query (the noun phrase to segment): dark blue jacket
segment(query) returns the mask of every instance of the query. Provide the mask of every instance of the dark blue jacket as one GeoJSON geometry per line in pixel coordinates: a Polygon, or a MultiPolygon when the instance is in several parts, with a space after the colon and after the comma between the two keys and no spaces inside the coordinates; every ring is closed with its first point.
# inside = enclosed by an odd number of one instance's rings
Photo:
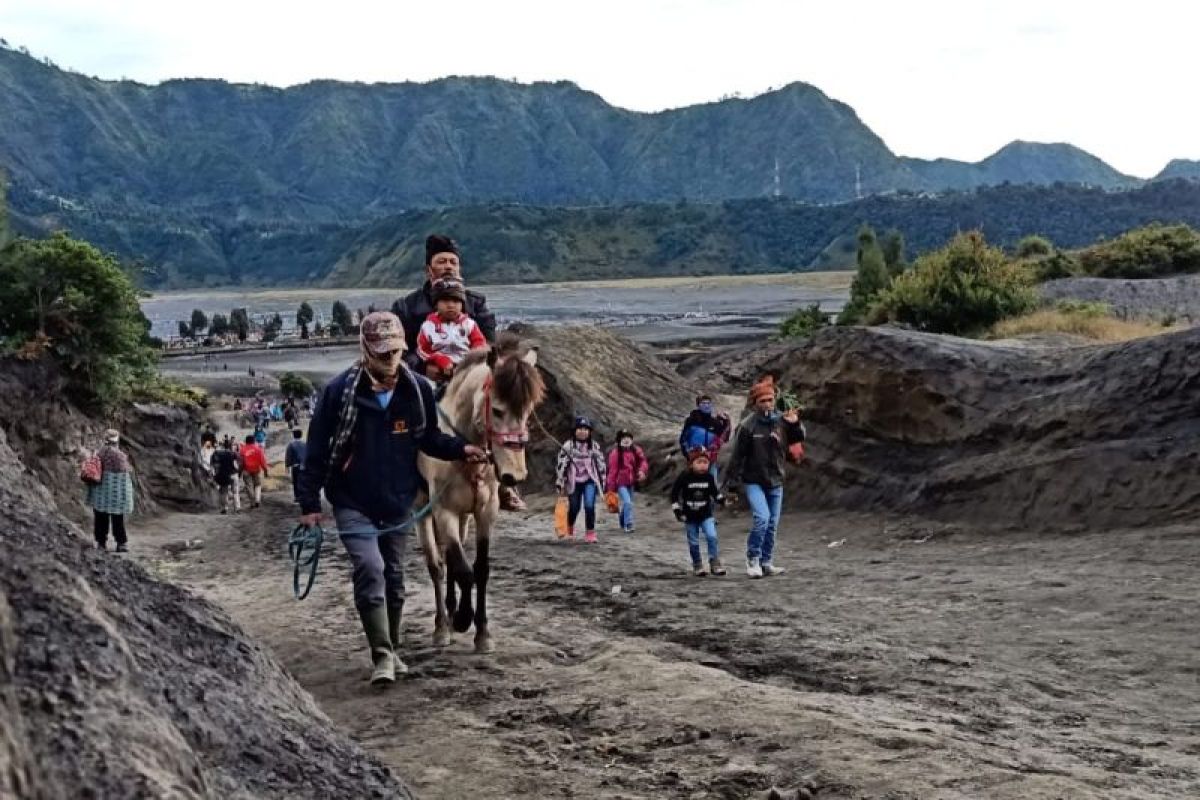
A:
{"type": "Polygon", "coordinates": [[[395,524],[407,517],[417,492],[425,486],[417,468],[418,451],[441,460],[463,460],[466,441],[440,431],[432,388],[425,380],[403,370],[387,408],[382,408],[367,381],[362,381],[354,396],[358,411],[349,457],[341,464],[329,464],[341,408],[341,399],[352,370],[347,370],[330,382],[324,390],[309,428],[304,466],[299,476],[299,499],[303,514],[320,512],[319,494],[322,488],[329,503],[336,507],[356,510],[377,524],[395,524]]]}

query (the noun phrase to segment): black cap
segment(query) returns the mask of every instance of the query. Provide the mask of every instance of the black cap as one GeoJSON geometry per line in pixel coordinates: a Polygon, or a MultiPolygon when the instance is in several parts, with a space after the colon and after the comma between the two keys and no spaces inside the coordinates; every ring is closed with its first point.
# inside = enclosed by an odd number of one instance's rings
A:
{"type": "Polygon", "coordinates": [[[438,234],[433,234],[428,236],[425,243],[426,254],[425,265],[431,264],[433,257],[440,253],[447,252],[460,255],[457,243],[449,237],[438,234]]]}

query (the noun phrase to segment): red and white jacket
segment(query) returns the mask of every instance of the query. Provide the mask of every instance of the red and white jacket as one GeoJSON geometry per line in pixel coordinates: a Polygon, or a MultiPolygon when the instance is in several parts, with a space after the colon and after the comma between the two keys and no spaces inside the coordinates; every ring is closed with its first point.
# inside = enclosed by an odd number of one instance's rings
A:
{"type": "Polygon", "coordinates": [[[487,348],[487,341],[477,323],[463,312],[454,322],[445,323],[435,311],[426,318],[420,329],[417,340],[417,353],[422,360],[443,370],[447,370],[457,365],[470,350],[487,348]]]}

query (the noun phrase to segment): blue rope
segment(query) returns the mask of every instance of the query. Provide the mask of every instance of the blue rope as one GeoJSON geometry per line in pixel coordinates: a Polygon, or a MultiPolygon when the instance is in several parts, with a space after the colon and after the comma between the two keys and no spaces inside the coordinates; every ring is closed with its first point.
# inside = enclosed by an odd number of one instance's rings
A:
{"type": "MultiPolygon", "coordinates": [[[[288,548],[289,556],[293,562],[293,594],[297,600],[305,599],[311,590],[316,578],[325,532],[321,525],[307,525],[299,524],[293,530],[288,539],[288,548]],[[303,590],[301,587],[302,573],[307,567],[308,575],[303,590]]],[[[405,531],[413,527],[432,512],[437,496],[432,496],[427,504],[402,524],[381,528],[368,528],[346,531],[334,531],[339,536],[377,536],[405,531]]]]}

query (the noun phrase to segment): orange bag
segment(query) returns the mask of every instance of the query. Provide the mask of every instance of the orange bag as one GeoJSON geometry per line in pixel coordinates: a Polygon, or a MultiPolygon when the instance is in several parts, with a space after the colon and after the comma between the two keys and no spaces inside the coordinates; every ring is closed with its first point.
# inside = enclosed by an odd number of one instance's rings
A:
{"type": "Polygon", "coordinates": [[[567,497],[560,496],[557,500],[554,511],[555,528],[555,532],[558,538],[566,538],[570,533],[568,520],[569,508],[569,502],[567,497]]]}
{"type": "Polygon", "coordinates": [[[610,491],[605,494],[605,501],[608,512],[613,513],[618,513],[620,509],[620,498],[617,492],[613,491],[610,491]]]}

